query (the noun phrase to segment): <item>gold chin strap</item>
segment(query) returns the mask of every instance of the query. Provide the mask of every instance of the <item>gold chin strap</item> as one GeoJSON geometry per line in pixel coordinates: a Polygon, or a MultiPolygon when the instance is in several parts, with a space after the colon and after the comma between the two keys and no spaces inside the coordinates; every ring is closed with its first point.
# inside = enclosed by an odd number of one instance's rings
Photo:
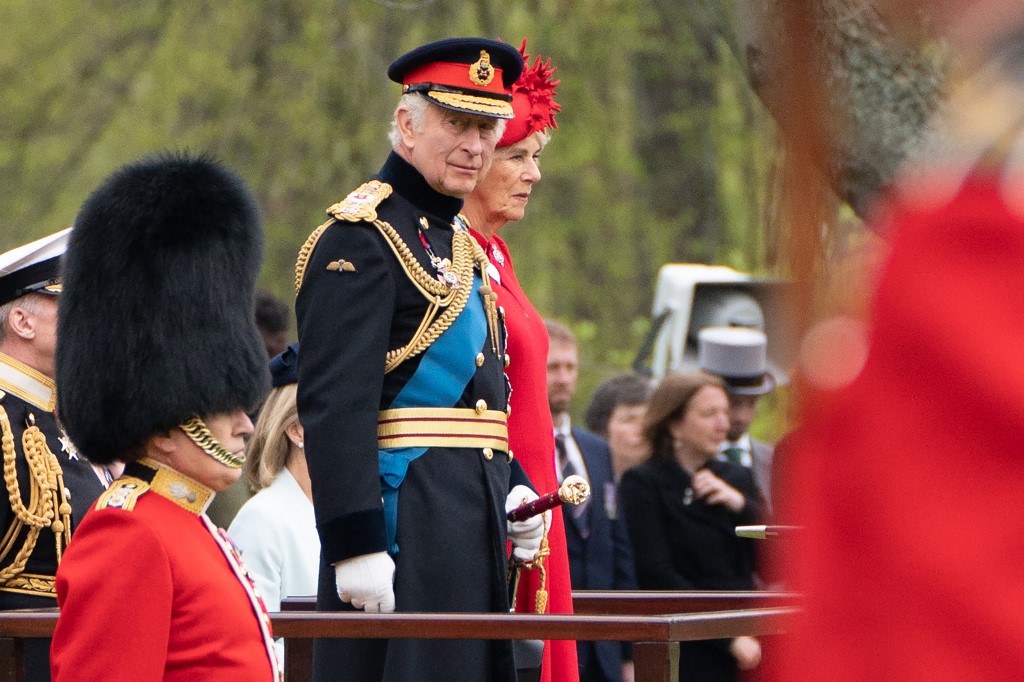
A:
{"type": "Polygon", "coordinates": [[[241,468],[245,459],[237,457],[223,446],[213,435],[200,417],[194,416],[178,427],[205,453],[222,464],[232,469],[241,468]]]}
{"type": "Polygon", "coordinates": [[[22,447],[29,470],[30,499],[27,507],[23,502],[17,476],[13,433],[6,411],[0,406],[0,429],[2,433],[3,475],[11,508],[15,517],[0,542],[0,561],[10,554],[23,526],[29,528],[24,544],[18,550],[12,563],[0,570],[0,586],[16,578],[22,573],[43,529],[48,528],[54,533],[57,562],[61,560],[63,549],[70,539],[72,510],[68,501],[59,462],[47,445],[45,437],[30,414],[30,422],[22,436],[22,447]]]}

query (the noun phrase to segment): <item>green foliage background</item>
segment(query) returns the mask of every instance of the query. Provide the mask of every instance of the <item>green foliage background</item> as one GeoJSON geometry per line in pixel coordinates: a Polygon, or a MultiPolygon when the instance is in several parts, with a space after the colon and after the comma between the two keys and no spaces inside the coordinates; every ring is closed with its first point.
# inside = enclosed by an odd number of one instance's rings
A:
{"type": "Polygon", "coordinates": [[[456,35],[489,35],[517,44],[528,35],[530,49],[551,56],[561,78],[559,126],[543,158],[543,174],[524,221],[504,227],[521,282],[542,314],[568,321],[581,337],[584,368],[577,408],[581,413],[592,388],[608,374],[628,368],[646,330],[657,269],[666,262],[722,263],[753,273],[766,272],[765,197],[774,157],[773,126],[750,89],[733,47],[734,4],[689,0],[231,0],[179,2],[168,0],[0,0],[0,182],[0,250],[70,225],[88,191],[116,167],[149,152],[169,148],[210,151],[239,172],[254,188],[264,210],[268,242],[261,284],[290,301],[297,248],[324,217],[323,210],[375,173],[389,149],[386,134],[399,89],[384,76],[391,59],[425,41],[456,35]]]}

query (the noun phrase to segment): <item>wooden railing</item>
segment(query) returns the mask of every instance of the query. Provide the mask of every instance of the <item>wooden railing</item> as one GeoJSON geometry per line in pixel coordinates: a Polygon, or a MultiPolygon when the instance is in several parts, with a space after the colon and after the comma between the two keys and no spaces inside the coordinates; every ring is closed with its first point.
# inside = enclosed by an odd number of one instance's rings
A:
{"type": "MultiPolygon", "coordinates": [[[[761,636],[783,633],[797,606],[797,596],[785,593],[732,592],[582,592],[574,594],[574,615],[478,614],[418,614],[314,613],[312,598],[286,600],[283,612],[272,614],[274,634],[285,638],[287,682],[309,681],[312,638],[394,638],[604,640],[634,642],[634,663],[637,680],[662,682],[677,681],[678,642],[749,635],[761,636]]],[[[0,613],[0,638],[13,638],[13,669],[20,670],[21,638],[51,636],[58,615],[55,610],[38,611],[16,611],[0,613]]]]}

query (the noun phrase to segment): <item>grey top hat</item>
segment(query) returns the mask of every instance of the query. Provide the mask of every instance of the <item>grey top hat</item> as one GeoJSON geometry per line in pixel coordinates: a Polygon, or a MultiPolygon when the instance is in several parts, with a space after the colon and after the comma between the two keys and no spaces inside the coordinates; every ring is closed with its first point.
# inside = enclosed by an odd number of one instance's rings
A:
{"type": "Polygon", "coordinates": [[[698,363],[701,369],[719,376],[726,382],[729,392],[744,395],[760,395],[772,391],[777,383],[768,370],[767,353],[767,336],[757,329],[741,327],[707,327],[698,332],[698,363]]]}

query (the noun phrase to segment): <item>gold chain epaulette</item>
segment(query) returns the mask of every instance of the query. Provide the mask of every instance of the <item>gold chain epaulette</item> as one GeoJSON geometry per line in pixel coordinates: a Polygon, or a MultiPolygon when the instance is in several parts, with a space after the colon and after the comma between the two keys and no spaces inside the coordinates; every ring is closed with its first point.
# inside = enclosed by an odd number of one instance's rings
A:
{"type": "Polygon", "coordinates": [[[23,502],[17,476],[14,436],[6,410],[0,405],[0,449],[3,455],[3,476],[14,518],[0,542],[0,562],[10,554],[21,531],[27,525],[29,529],[24,542],[18,550],[12,563],[0,570],[0,585],[23,572],[25,566],[37,543],[42,529],[48,528],[54,533],[57,562],[61,561],[63,549],[71,537],[71,508],[68,502],[59,462],[46,443],[45,434],[32,422],[22,434],[22,444],[25,460],[29,468],[30,502],[27,508],[23,502]]]}
{"type": "Polygon", "coordinates": [[[344,199],[330,206],[326,212],[332,217],[316,228],[299,250],[296,264],[295,285],[297,295],[302,285],[309,258],[324,231],[336,221],[351,222],[373,222],[377,220],[376,207],[393,192],[393,188],[387,183],[375,180],[363,184],[344,199]]]}
{"type": "Polygon", "coordinates": [[[186,434],[190,440],[206,454],[227,467],[233,469],[240,469],[245,460],[236,456],[219,442],[199,416],[194,415],[177,427],[186,434]]]}

